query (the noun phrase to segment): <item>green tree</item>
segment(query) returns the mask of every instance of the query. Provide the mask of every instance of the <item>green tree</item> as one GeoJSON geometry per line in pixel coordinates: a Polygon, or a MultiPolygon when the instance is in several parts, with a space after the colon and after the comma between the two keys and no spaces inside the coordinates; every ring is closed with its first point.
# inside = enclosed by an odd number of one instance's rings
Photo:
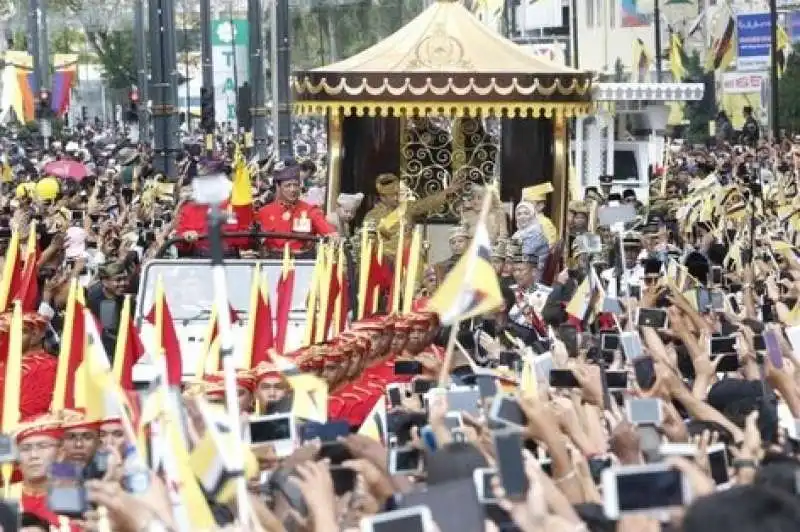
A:
{"type": "Polygon", "coordinates": [[[785,72],[779,83],[779,101],[780,127],[795,133],[800,131],[800,44],[795,44],[786,64],[785,72]]]}
{"type": "Polygon", "coordinates": [[[130,15],[130,6],[123,0],[104,2],[93,0],[52,0],[47,6],[54,11],[69,14],[82,21],[85,40],[103,70],[104,76],[110,89],[123,89],[136,82],[136,75],[134,55],[134,39],[131,21],[120,27],[112,27],[113,20],[132,20],[124,14],[130,15]]]}
{"type": "Polygon", "coordinates": [[[709,74],[705,72],[704,65],[698,52],[694,51],[690,56],[684,58],[684,66],[687,75],[685,81],[691,83],[704,83],[706,87],[703,98],[697,101],[686,101],[684,108],[684,115],[689,121],[686,135],[689,142],[700,144],[707,140],[709,131],[708,126],[709,122],[715,118],[716,110],[713,77],[713,73],[709,74]]]}

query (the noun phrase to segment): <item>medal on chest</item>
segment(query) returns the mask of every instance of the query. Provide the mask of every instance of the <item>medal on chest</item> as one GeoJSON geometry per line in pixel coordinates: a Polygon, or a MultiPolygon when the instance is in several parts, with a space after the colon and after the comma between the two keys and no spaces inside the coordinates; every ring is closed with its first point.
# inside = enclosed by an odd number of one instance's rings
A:
{"type": "Polygon", "coordinates": [[[282,218],[285,221],[289,221],[291,217],[291,213],[288,211],[287,211],[283,213],[282,218]]]}
{"type": "Polygon", "coordinates": [[[311,220],[308,218],[306,210],[300,213],[300,217],[295,219],[293,223],[293,232],[302,233],[307,233],[311,231],[311,220]]]}

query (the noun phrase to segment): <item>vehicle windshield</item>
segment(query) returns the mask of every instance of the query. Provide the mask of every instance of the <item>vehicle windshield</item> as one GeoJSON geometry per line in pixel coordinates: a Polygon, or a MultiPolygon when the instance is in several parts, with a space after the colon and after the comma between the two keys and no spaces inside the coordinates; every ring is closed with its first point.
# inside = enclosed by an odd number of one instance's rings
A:
{"type": "MultiPolygon", "coordinates": [[[[213,286],[213,271],[208,260],[153,260],[145,265],[142,274],[136,313],[137,319],[147,315],[151,310],[158,277],[162,278],[170,313],[175,321],[207,321],[210,316],[214,297],[213,286]]],[[[229,303],[240,316],[246,315],[249,308],[251,279],[256,262],[239,260],[225,263],[229,303]]],[[[291,312],[306,312],[306,301],[314,265],[313,261],[295,261],[295,279],[291,312]]],[[[268,281],[270,302],[274,310],[276,298],[276,286],[281,274],[281,261],[277,260],[271,261],[261,261],[261,273],[268,281]]]]}

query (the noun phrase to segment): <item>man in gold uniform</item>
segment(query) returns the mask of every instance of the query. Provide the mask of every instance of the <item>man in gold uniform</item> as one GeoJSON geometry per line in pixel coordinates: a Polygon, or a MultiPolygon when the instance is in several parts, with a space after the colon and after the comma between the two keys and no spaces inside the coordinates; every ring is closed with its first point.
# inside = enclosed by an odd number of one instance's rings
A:
{"type": "Polygon", "coordinates": [[[425,215],[437,209],[447,201],[447,195],[455,193],[463,186],[464,178],[455,178],[448,187],[436,193],[414,201],[404,201],[401,197],[401,181],[395,174],[380,174],[376,180],[376,189],[378,197],[378,201],[375,205],[365,216],[363,223],[377,228],[384,242],[384,255],[393,258],[396,254],[401,215],[404,219],[406,232],[410,232],[416,222],[425,215]]]}

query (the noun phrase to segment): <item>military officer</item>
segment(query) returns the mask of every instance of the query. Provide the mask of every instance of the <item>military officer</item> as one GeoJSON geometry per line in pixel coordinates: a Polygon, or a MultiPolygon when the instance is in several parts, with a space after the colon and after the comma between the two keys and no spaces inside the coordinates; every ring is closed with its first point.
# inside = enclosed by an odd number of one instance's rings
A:
{"type": "MultiPolygon", "coordinates": [[[[288,232],[310,235],[325,236],[336,235],[336,230],[326,219],[322,211],[317,207],[300,200],[301,186],[300,166],[292,165],[278,172],[273,179],[276,186],[276,199],[259,210],[257,218],[263,231],[288,232]]],[[[314,241],[291,240],[272,238],[267,238],[264,243],[265,249],[272,254],[279,254],[283,252],[284,245],[288,243],[290,250],[296,254],[307,253],[313,249],[314,241]]]]}
{"type": "Polygon", "coordinates": [[[515,296],[515,304],[509,311],[509,319],[515,323],[536,330],[542,337],[547,332],[545,322],[540,315],[551,289],[538,283],[537,256],[520,254],[512,258],[512,273],[515,283],[510,287],[515,296]]]}
{"type": "Polygon", "coordinates": [[[637,233],[629,232],[623,236],[624,261],[624,271],[620,269],[619,264],[605,270],[601,273],[601,279],[607,284],[606,291],[608,297],[619,297],[624,295],[631,296],[637,289],[641,290],[641,285],[644,274],[644,267],[639,263],[639,258],[642,248],[641,236],[637,233]]]}

